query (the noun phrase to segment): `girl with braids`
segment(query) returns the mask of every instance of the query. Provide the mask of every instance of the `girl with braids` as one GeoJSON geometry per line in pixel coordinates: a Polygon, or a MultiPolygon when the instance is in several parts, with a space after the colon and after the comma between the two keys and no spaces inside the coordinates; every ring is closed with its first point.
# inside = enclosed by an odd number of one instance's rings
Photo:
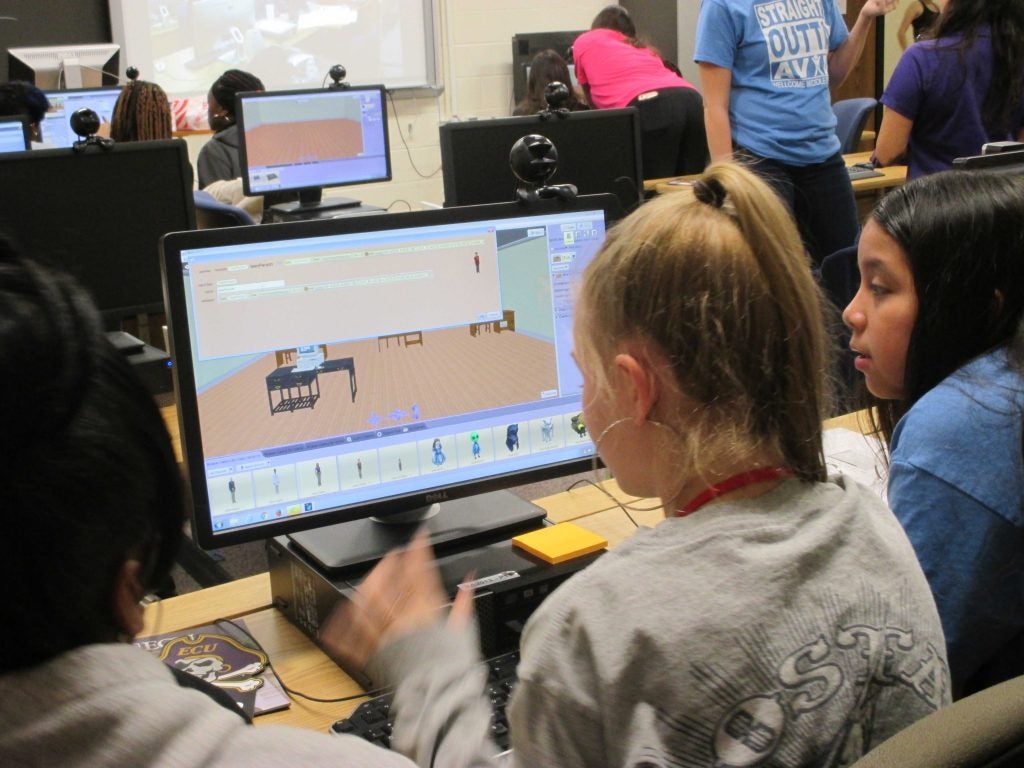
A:
{"type": "Polygon", "coordinates": [[[207,96],[209,126],[215,133],[200,151],[197,160],[198,186],[204,189],[217,180],[229,181],[240,178],[242,173],[239,160],[239,139],[235,113],[237,92],[265,91],[262,81],[254,75],[237,69],[233,69],[225,72],[213,83],[207,96]]]}
{"type": "Polygon", "coordinates": [[[168,766],[317,766],[413,768],[407,760],[354,737],[337,737],[284,727],[249,728],[237,707],[218,690],[186,673],[177,673],[129,641],[143,626],[142,598],[169,574],[181,541],[185,512],[180,474],[160,412],[122,354],[105,338],[99,314],[83,290],[67,278],[21,259],[0,241],[0,431],[7,449],[0,464],[2,535],[0,539],[0,578],[5,588],[0,607],[0,707],[0,765],[63,768],[111,765],[168,766]],[[16,363],[32,357],[30,371],[16,363]]]}
{"type": "Polygon", "coordinates": [[[111,119],[110,130],[110,137],[118,142],[140,141],[170,139],[172,135],[172,123],[170,105],[167,95],[158,84],[133,78],[122,90],[115,104],[111,119]]]}
{"type": "Polygon", "coordinates": [[[875,159],[879,166],[907,162],[909,179],[951,168],[954,158],[978,154],[985,142],[1004,140],[1024,140],[1024,4],[1018,0],[947,0],[936,23],[920,42],[911,45],[901,57],[880,101],[886,106],[876,142],[875,159]]]}
{"type": "MultiPolygon", "coordinates": [[[[529,619],[521,641],[518,681],[509,709],[514,765],[629,766],[677,764],[685,754],[687,765],[847,766],[872,746],[949,701],[944,643],[935,605],[906,535],[879,497],[843,478],[826,479],[820,420],[826,412],[827,324],[798,233],[782,203],[765,182],[737,164],[717,164],[687,192],[655,198],[614,228],[583,278],[575,319],[575,355],[583,376],[584,415],[601,456],[626,494],[660,498],[665,520],[636,534],[558,588],[529,619]]],[[[427,549],[416,545],[388,556],[363,583],[335,626],[327,625],[320,638],[357,665],[370,661],[373,678],[396,684],[394,743],[422,765],[485,765],[488,706],[477,700],[485,672],[474,668],[475,636],[465,628],[471,601],[462,589],[446,624],[435,617],[445,598],[427,549]]]]}
{"type": "Polygon", "coordinates": [[[851,346],[879,417],[879,426],[891,452],[887,498],[915,548],[935,596],[947,640],[954,695],[964,695],[1024,673],[1024,297],[1024,179],[954,171],[922,178],[888,194],[871,215],[859,243],[860,289],[843,315],[852,332],[851,346]]]}

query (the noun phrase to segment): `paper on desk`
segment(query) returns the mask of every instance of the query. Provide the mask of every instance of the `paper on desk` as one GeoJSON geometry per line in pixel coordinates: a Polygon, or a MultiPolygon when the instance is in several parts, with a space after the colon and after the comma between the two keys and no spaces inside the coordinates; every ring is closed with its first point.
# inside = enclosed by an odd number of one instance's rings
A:
{"type": "Polygon", "coordinates": [[[829,475],[839,474],[852,479],[875,492],[885,501],[886,497],[887,470],[883,459],[884,453],[881,442],[877,437],[867,436],[853,430],[838,428],[824,431],[823,441],[826,464],[829,475]]]}

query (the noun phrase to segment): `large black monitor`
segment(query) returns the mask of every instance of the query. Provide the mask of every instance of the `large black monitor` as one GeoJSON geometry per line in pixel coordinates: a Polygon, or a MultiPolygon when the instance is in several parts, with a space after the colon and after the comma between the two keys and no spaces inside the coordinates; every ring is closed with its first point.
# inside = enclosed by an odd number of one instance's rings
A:
{"type": "Polygon", "coordinates": [[[116,102],[121,92],[119,87],[102,87],[65,90],[44,91],[50,105],[44,120],[40,123],[41,138],[44,143],[53,147],[70,147],[79,139],[70,126],[70,116],[79,109],[86,108],[94,110],[103,122],[110,123],[116,102]]]}
{"type": "Polygon", "coordinates": [[[42,89],[97,87],[104,85],[117,85],[118,79],[119,46],[111,43],[91,44],[26,47],[8,49],[8,79],[27,81],[42,89]]]}
{"type": "Polygon", "coordinates": [[[287,212],[355,206],[359,200],[337,197],[322,199],[322,188],[391,180],[391,170],[385,89],[382,85],[345,88],[249,93],[239,95],[237,112],[240,137],[240,155],[244,190],[247,196],[297,190],[300,202],[287,207],[287,212]]]}
{"type": "MultiPolygon", "coordinates": [[[[204,549],[292,533],[293,541],[318,563],[335,567],[350,565],[343,550],[373,541],[366,518],[423,509],[441,500],[440,525],[445,526],[445,502],[501,488],[589,468],[596,453],[582,417],[581,376],[571,356],[574,284],[604,240],[607,227],[621,213],[615,197],[604,195],[569,201],[544,200],[528,207],[516,203],[199,231],[167,236],[163,250],[183,452],[190,480],[195,538],[204,549]]],[[[493,510],[481,503],[469,517],[488,524],[493,510]]]]}
{"type": "Polygon", "coordinates": [[[457,206],[510,201],[516,198],[517,181],[509,167],[509,154],[514,142],[527,134],[542,134],[553,142],[558,152],[557,171],[550,180],[551,184],[573,183],[581,194],[614,193],[627,212],[643,201],[640,125],[637,109],[630,108],[573,112],[564,117],[544,118],[538,115],[445,123],[439,127],[445,206],[457,206]]]}
{"type": "Polygon", "coordinates": [[[119,144],[108,150],[95,146],[81,152],[70,149],[38,150],[0,156],[0,229],[36,257],[76,276],[90,292],[113,330],[124,317],[139,313],[164,311],[159,260],[159,240],[165,233],[195,228],[192,176],[184,140],[173,140],[119,144]]]}
{"type": "Polygon", "coordinates": [[[574,74],[571,50],[572,45],[577,37],[586,30],[577,31],[556,31],[515,34],[512,39],[513,93],[514,102],[518,103],[526,96],[530,64],[534,56],[539,52],[546,49],[553,49],[570,64],[570,72],[574,74]]]}
{"type": "Polygon", "coordinates": [[[973,170],[1024,175],[1024,149],[999,152],[957,158],[953,160],[953,169],[966,170],[973,170]]]}
{"type": "Polygon", "coordinates": [[[9,116],[0,118],[0,153],[25,151],[30,148],[30,131],[27,116],[9,116]]]}

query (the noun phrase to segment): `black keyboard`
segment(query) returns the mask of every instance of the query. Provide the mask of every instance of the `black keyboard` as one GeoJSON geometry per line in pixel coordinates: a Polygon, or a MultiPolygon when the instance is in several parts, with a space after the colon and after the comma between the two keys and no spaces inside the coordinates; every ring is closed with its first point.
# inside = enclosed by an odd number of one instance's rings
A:
{"type": "Polygon", "coordinates": [[[885,176],[884,174],[870,167],[858,165],[846,166],[849,176],[851,181],[885,176]]]}
{"type": "MultiPolygon", "coordinates": [[[[510,652],[485,661],[489,669],[485,695],[489,698],[492,708],[491,737],[503,752],[511,747],[505,708],[517,680],[516,671],[519,659],[519,652],[510,652]]],[[[392,694],[385,694],[362,702],[349,718],[337,721],[329,729],[334,734],[354,734],[385,748],[390,748],[393,725],[393,718],[391,714],[392,694]]]]}

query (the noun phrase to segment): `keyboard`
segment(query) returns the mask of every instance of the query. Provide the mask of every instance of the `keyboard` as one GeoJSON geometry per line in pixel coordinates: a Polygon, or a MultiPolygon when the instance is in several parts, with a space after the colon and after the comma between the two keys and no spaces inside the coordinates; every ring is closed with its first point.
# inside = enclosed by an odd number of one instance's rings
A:
{"type": "Polygon", "coordinates": [[[885,176],[884,174],[871,168],[862,166],[846,166],[851,181],[885,176]]]}
{"type": "MultiPolygon", "coordinates": [[[[510,749],[510,738],[505,709],[517,680],[516,671],[519,659],[518,651],[514,651],[491,658],[485,662],[488,667],[488,675],[485,694],[489,699],[492,707],[491,736],[502,752],[510,749]]],[[[332,734],[351,734],[359,736],[379,746],[390,749],[393,720],[391,713],[393,695],[389,693],[364,701],[348,718],[337,721],[329,728],[332,734]]]]}

